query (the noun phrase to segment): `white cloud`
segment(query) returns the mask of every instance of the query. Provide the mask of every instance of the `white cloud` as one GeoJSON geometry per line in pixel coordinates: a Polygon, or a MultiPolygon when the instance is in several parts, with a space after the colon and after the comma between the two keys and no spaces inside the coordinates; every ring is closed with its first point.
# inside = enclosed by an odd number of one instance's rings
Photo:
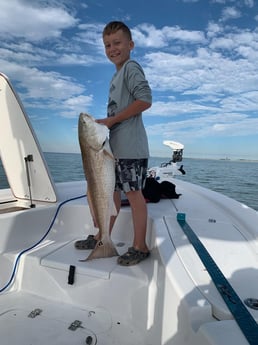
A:
{"type": "Polygon", "coordinates": [[[252,8],[254,5],[254,0],[244,0],[244,4],[248,7],[252,8]]]}
{"type": "Polygon", "coordinates": [[[233,7],[227,7],[225,8],[224,8],[222,12],[222,16],[221,20],[224,21],[231,19],[236,19],[240,17],[241,17],[241,13],[237,8],[233,7]]]}
{"type": "Polygon", "coordinates": [[[207,113],[205,117],[201,116],[194,116],[187,119],[184,118],[170,121],[163,123],[151,125],[147,126],[147,132],[150,137],[160,136],[161,132],[164,139],[182,140],[182,138],[205,138],[222,136],[227,137],[233,137],[251,135],[257,135],[258,117],[251,117],[241,114],[234,114],[224,112],[226,113],[212,114],[207,113]]]}
{"type": "Polygon", "coordinates": [[[97,44],[97,45],[101,45],[103,47],[102,37],[102,33],[104,26],[103,24],[99,24],[93,23],[95,24],[89,24],[86,23],[78,25],[78,29],[81,31],[75,36],[85,43],[87,43],[94,46],[97,44]]]}
{"type": "Polygon", "coordinates": [[[254,0],[241,0],[236,2],[236,0],[211,0],[211,3],[215,3],[222,4],[230,3],[237,4],[239,6],[246,6],[250,8],[252,8],[254,5],[254,0]]]}
{"type": "MultiPolygon", "coordinates": [[[[151,52],[145,55],[145,68],[146,74],[153,88],[161,91],[174,92],[191,95],[207,97],[216,95],[221,99],[230,95],[247,92],[250,90],[258,89],[257,66],[258,50],[258,35],[256,31],[235,29],[224,31],[222,27],[216,26],[208,42],[204,43],[201,47],[192,48],[190,53],[151,52]]],[[[211,32],[211,26],[208,27],[209,32],[211,32]]]]}
{"type": "Polygon", "coordinates": [[[95,57],[91,55],[85,55],[79,54],[72,53],[68,54],[64,54],[62,55],[58,58],[58,62],[61,64],[68,65],[78,65],[89,66],[94,65],[99,62],[99,63],[103,63],[103,61],[104,59],[99,57],[95,57]]]}
{"type": "Polygon", "coordinates": [[[56,104],[60,104],[61,108],[63,102],[85,92],[85,87],[77,82],[72,80],[72,78],[64,76],[56,72],[43,72],[35,68],[30,68],[13,63],[3,62],[0,58],[0,65],[5,65],[5,74],[10,76],[11,75],[15,76],[15,80],[17,81],[17,85],[21,88],[22,92],[19,92],[23,99],[23,102],[30,106],[46,107],[51,108],[56,107],[56,104]],[[46,103],[42,103],[43,99],[46,103]]]}
{"type": "Polygon", "coordinates": [[[177,101],[167,102],[158,101],[153,103],[151,108],[147,111],[145,112],[146,116],[146,117],[151,116],[156,116],[154,117],[160,116],[164,117],[171,118],[179,116],[187,115],[187,116],[195,114],[202,114],[213,113],[218,112],[218,110],[215,106],[213,107],[209,105],[201,104],[201,102],[187,101],[177,101]]]}
{"type": "Polygon", "coordinates": [[[22,42],[20,43],[12,43],[8,44],[4,43],[2,45],[2,49],[0,46],[0,56],[3,62],[5,60],[9,62],[19,63],[20,64],[29,66],[42,65],[46,63],[51,60],[54,61],[58,56],[56,52],[49,50],[43,49],[29,43],[22,42]]]}
{"type": "Polygon", "coordinates": [[[194,31],[184,30],[177,26],[172,27],[166,26],[161,29],[157,29],[151,24],[144,23],[133,28],[132,31],[133,38],[136,44],[136,46],[157,48],[166,47],[171,43],[169,42],[176,40],[182,42],[187,42],[192,44],[196,44],[205,41],[205,37],[202,31],[194,31]]]}
{"type": "Polygon", "coordinates": [[[64,101],[62,105],[63,109],[61,112],[61,116],[69,118],[77,118],[79,113],[83,111],[87,111],[91,105],[93,100],[93,95],[85,96],[81,95],[76,97],[72,97],[64,101]]]}
{"type": "Polygon", "coordinates": [[[75,25],[78,21],[64,9],[59,7],[43,6],[45,7],[36,7],[33,3],[18,1],[20,0],[14,0],[10,1],[0,1],[0,20],[1,24],[0,29],[0,37],[7,38],[17,37],[24,38],[31,41],[36,41],[53,37],[60,37],[63,29],[69,28],[75,25]]]}

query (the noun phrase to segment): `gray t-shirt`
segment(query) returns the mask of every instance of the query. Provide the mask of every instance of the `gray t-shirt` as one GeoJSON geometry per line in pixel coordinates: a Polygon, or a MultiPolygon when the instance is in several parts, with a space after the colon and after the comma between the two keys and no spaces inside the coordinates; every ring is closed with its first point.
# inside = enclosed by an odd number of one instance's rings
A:
{"type": "MultiPolygon", "coordinates": [[[[128,60],[119,71],[115,73],[111,81],[110,86],[108,108],[108,116],[113,116],[123,110],[135,100],[141,100],[150,103],[152,102],[151,90],[140,65],[136,62],[132,60],[128,60]]],[[[115,158],[126,159],[141,159],[149,157],[149,152],[147,136],[142,119],[142,113],[140,113],[135,116],[116,124],[110,128],[110,144],[115,158]]]]}

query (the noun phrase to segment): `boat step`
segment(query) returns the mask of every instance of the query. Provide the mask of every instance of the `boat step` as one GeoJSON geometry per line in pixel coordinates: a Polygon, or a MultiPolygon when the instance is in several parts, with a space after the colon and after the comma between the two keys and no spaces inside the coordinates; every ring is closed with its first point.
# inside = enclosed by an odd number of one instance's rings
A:
{"type": "MultiPolygon", "coordinates": [[[[105,258],[98,259],[87,261],[79,261],[86,259],[91,252],[91,250],[79,250],[74,247],[74,241],[72,241],[45,256],[41,260],[41,264],[42,266],[56,269],[68,272],[71,266],[75,266],[76,274],[86,275],[98,278],[109,279],[111,273],[117,266],[117,257],[105,258]]],[[[120,254],[124,253],[129,245],[121,242],[113,242],[116,246],[118,253],[120,254]]]]}

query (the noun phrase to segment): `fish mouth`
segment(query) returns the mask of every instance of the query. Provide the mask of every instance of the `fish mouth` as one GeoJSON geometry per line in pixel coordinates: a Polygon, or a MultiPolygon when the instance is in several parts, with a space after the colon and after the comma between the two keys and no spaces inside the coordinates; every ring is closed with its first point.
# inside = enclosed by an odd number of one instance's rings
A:
{"type": "Polygon", "coordinates": [[[93,120],[92,116],[86,113],[82,113],[81,112],[80,117],[84,124],[85,123],[86,125],[87,121],[88,120],[93,120]]]}
{"type": "Polygon", "coordinates": [[[90,114],[84,113],[80,113],[78,129],[80,142],[87,146],[96,152],[101,151],[105,146],[107,142],[108,138],[108,128],[105,126],[96,122],[94,118],[90,114]]]}

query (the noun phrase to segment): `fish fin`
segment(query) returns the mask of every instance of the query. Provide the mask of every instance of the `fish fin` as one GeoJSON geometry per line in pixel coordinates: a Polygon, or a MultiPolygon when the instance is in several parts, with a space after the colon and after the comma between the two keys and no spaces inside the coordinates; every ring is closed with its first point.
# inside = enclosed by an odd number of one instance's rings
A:
{"type": "Polygon", "coordinates": [[[119,255],[111,239],[107,239],[109,240],[99,240],[94,248],[88,257],[83,260],[78,260],[81,261],[87,261],[100,258],[105,258],[109,257],[118,256],[119,255]]]}
{"type": "Polygon", "coordinates": [[[107,138],[103,146],[103,153],[108,156],[112,159],[114,159],[114,158],[109,142],[107,138]]]}
{"type": "Polygon", "coordinates": [[[98,223],[97,225],[96,217],[94,213],[94,209],[92,203],[92,199],[90,191],[88,189],[87,193],[87,197],[90,210],[90,212],[93,222],[95,228],[98,228],[98,223]]]}

